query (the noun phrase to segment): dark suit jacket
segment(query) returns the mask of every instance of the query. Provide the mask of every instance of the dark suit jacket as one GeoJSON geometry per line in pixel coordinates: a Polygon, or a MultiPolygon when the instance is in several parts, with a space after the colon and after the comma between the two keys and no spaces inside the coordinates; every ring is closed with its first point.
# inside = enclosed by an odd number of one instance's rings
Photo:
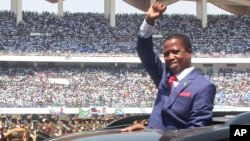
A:
{"type": "Polygon", "coordinates": [[[146,70],[153,80],[158,90],[157,96],[155,102],[149,121],[148,128],[171,129],[180,129],[192,127],[198,127],[207,125],[212,122],[212,114],[214,99],[216,92],[216,87],[201,74],[195,69],[188,74],[185,78],[181,80],[176,88],[175,87],[171,93],[167,84],[166,85],[166,81],[169,71],[162,62],[158,56],[154,53],[153,48],[152,37],[148,38],[142,38],[138,37],[137,46],[137,51],[142,63],[146,70]]]}

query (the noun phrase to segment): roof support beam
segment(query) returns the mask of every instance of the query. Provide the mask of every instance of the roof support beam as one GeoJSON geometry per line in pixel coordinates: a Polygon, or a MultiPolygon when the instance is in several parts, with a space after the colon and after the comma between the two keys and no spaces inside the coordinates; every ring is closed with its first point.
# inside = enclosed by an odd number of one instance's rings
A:
{"type": "Polygon", "coordinates": [[[248,0],[227,0],[229,1],[237,3],[240,5],[250,6],[250,1],[248,0]]]}
{"type": "Polygon", "coordinates": [[[116,23],[115,18],[115,0],[105,0],[104,3],[104,11],[105,17],[109,20],[110,26],[115,27],[116,23]]]}
{"type": "Polygon", "coordinates": [[[15,13],[16,15],[16,24],[18,24],[21,20],[22,22],[22,0],[11,0],[11,11],[15,13]]]}
{"type": "Polygon", "coordinates": [[[196,13],[197,11],[197,17],[201,20],[202,24],[203,29],[204,28],[207,27],[207,0],[197,0],[196,3],[197,9],[196,13]]]}
{"type": "Polygon", "coordinates": [[[63,0],[58,0],[58,14],[59,16],[63,16],[63,11],[64,13],[63,6],[63,0]]]}

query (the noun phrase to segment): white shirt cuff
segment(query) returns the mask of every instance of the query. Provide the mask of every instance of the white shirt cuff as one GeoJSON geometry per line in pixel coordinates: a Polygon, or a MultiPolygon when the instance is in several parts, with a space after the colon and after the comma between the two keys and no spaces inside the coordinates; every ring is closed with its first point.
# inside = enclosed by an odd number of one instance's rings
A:
{"type": "Polygon", "coordinates": [[[151,35],[152,37],[154,26],[152,26],[148,24],[147,23],[145,19],[144,20],[139,30],[139,31],[138,35],[142,38],[149,38],[151,35]]]}

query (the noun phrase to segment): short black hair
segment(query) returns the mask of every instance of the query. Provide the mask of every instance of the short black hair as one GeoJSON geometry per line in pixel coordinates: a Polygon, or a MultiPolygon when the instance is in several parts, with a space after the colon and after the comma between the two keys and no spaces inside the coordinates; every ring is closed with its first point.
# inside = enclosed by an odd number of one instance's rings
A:
{"type": "Polygon", "coordinates": [[[176,34],[172,34],[167,37],[164,41],[164,43],[169,40],[172,39],[176,39],[181,40],[186,51],[189,51],[187,52],[192,53],[192,45],[190,39],[185,34],[175,33],[176,34]]]}

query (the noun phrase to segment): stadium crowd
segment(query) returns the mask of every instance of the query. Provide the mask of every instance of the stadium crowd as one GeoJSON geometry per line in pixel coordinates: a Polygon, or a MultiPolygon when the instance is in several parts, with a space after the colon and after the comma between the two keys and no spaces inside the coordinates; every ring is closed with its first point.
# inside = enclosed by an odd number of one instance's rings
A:
{"type": "MultiPolygon", "coordinates": [[[[89,117],[79,118],[78,115],[60,115],[62,116],[54,115],[34,115],[28,114],[24,115],[16,114],[9,115],[1,114],[0,117],[0,141],[5,141],[9,140],[13,141],[19,139],[21,141],[35,141],[42,138],[47,139],[45,138],[55,137],[67,134],[92,130],[96,130],[105,126],[112,122],[131,115],[123,115],[118,116],[113,114],[105,115],[101,115],[89,117]]],[[[145,119],[138,121],[146,125],[148,120],[145,119]]]]}
{"type": "MultiPolygon", "coordinates": [[[[41,108],[65,106],[70,108],[77,107],[104,106],[111,107],[151,107],[154,103],[156,88],[143,68],[137,67],[128,68],[116,66],[110,67],[55,67],[48,66],[44,67],[1,67],[0,72],[0,108],[10,107],[15,108],[41,108]]],[[[11,11],[0,11],[0,55],[40,55],[95,56],[135,56],[136,36],[139,27],[145,15],[137,14],[120,14],[116,15],[116,27],[111,27],[103,14],[97,13],[68,13],[67,11],[63,17],[50,13],[23,12],[23,21],[16,25],[15,16],[11,11]]],[[[154,34],[156,48],[155,52],[162,52],[162,46],[161,41],[170,34],[178,32],[187,34],[192,40],[195,57],[249,57],[250,53],[250,16],[222,15],[209,15],[207,28],[201,28],[201,21],[192,15],[163,15],[162,19],[156,23],[156,31],[154,34]]],[[[43,132],[51,136],[55,136],[70,133],[96,129],[105,125],[114,120],[114,118],[84,119],[80,119],[76,116],[71,118],[52,116],[47,117],[39,116],[35,124],[32,119],[32,116],[22,117],[15,115],[8,117],[1,115],[0,129],[3,133],[15,128],[24,128],[31,134],[36,134],[36,132],[43,132]]],[[[205,76],[216,84],[217,90],[215,101],[215,105],[244,107],[250,105],[250,68],[246,69],[240,69],[227,67],[216,70],[212,68],[200,69],[205,76]]]]}
{"type": "MultiPolygon", "coordinates": [[[[50,13],[23,12],[23,20],[16,26],[15,15],[9,11],[0,11],[1,20],[0,21],[0,53],[7,55],[13,54],[20,55],[73,55],[77,56],[82,55],[114,55],[112,56],[136,55],[135,47],[136,41],[136,35],[139,27],[144,17],[143,14],[120,14],[116,15],[116,26],[114,27],[109,26],[108,20],[100,13],[73,13],[65,12],[63,17],[57,16],[56,14],[50,13]]],[[[167,36],[175,32],[184,33],[190,37],[193,43],[194,53],[195,57],[207,57],[211,56],[220,57],[244,57],[249,56],[250,48],[250,16],[220,15],[208,15],[208,24],[206,28],[201,28],[201,21],[193,15],[169,15],[165,14],[160,21],[157,22],[156,31],[153,36],[156,38],[155,44],[157,47],[156,51],[162,52],[161,41],[156,40],[162,40],[167,36]]]]}
{"type": "MultiPolygon", "coordinates": [[[[50,106],[55,107],[55,106],[78,107],[103,106],[114,107],[120,106],[125,107],[152,107],[154,101],[156,89],[153,83],[152,84],[149,77],[146,73],[145,70],[139,67],[128,68],[124,67],[115,66],[111,67],[38,67],[36,68],[32,67],[28,68],[26,67],[10,68],[6,69],[2,68],[0,71],[0,107],[26,107],[45,108],[50,106]]],[[[216,105],[231,106],[250,106],[250,69],[222,68],[216,71],[210,68],[206,70],[201,70],[205,76],[216,84],[217,92],[215,102],[216,105]]]]}

